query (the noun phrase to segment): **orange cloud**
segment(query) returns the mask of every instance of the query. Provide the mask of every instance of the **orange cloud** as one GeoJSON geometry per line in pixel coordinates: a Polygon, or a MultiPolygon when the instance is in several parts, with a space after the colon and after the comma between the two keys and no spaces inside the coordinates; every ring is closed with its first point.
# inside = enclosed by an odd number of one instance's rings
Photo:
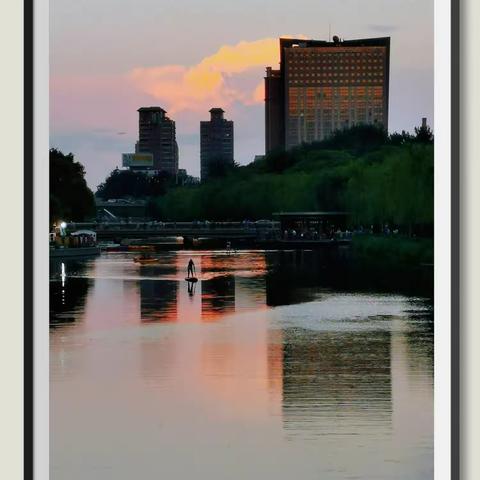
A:
{"type": "Polygon", "coordinates": [[[251,77],[258,78],[263,78],[263,69],[267,66],[276,66],[279,61],[279,38],[266,38],[250,42],[243,41],[235,45],[225,45],[218,49],[214,54],[204,58],[198,64],[189,67],[178,65],[171,65],[148,68],[136,68],[130,72],[129,77],[136,87],[156,99],[172,113],[184,110],[192,110],[196,111],[208,109],[215,105],[226,107],[230,106],[233,102],[240,102],[249,105],[263,102],[263,81],[254,80],[256,87],[252,85],[251,77]]]}
{"type": "Polygon", "coordinates": [[[264,83],[263,81],[258,84],[253,93],[253,103],[261,103],[264,101],[265,93],[264,87],[264,83]]]}

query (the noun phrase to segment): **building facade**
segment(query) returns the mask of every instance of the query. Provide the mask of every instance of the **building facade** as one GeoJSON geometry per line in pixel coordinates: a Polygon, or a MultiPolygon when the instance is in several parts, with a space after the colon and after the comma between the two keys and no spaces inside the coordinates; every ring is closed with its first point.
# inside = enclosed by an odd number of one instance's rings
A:
{"type": "Polygon", "coordinates": [[[214,164],[216,169],[223,165],[228,166],[234,164],[234,128],[233,121],[226,120],[224,117],[224,110],[220,108],[213,108],[209,111],[211,116],[210,121],[200,121],[200,146],[201,168],[201,182],[209,178],[214,164]]]}
{"type": "Polygon", "coordinates": [[[178,146],[176,140],[176,133],[175,122],[168,117],[165,110],[160,107],[143,107],[138,109],[139,115],[139,139],[136,144],[135,149],[137,154],[150,153],[153,158],[152,166],[144,167],[146,170],[161,171],[166,172],[175,177],[178,171],[178,146]]]}
{"type": "Polygon", "coordinates": [[[320,141],[330,136],[334,131],[360,124],[376,124],[388,130],[389,69],[390,37],[354,40],[341,40],[335,36],[332,42],[300,39],[280,39],[280,70],[275,70],[267,66],[265,81],[265,144],[267,153],[276,149],[289,149],[299,144],[320,141]]]}

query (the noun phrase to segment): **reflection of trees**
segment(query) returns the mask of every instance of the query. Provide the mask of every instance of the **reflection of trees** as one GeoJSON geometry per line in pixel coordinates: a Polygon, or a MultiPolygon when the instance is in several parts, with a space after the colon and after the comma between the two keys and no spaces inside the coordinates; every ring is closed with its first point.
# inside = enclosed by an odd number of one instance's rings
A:
{"type": "Polygon", "coordinates": [[[225,275],[202,281],[201,287],[202,289],[202,318],[209,320],[213,320],[224,315],[235,311],[235,277],[232,275],[225,275]]]}
{"type": "Polygon", "coordinates": [[[167,280],[149,280],[145,279],[140,281],[140,295],[141,315],[142,321],[177,321],[177,298],[178,282],[167,280]]]}
{"type": "Polygon", "coordinates": [[[348,248],[326,247],[315,251],[308,251],[304,250],[271,252],[266,254],[267,272],[267,305],[274,306],[310,301],[321,291],[326,290],[369,292],[394,292],[417,295],[428,296],[432,293],[432,271],[422,267],[413,268],[409,266],[399,267],[393,271],[387,266],[362,263],[360,260],[352,258],[348,248]]]}
{"type": "Polygon", "coordinates": [[[51,326],[74,322],[77,316],[76,314],[84,309],[86,296],[91,285],[90,280],[85,278],[69,278],[67,277],[62,285],[62,280],[55,280],[50,282],[50,324],[51,326]]]}
{"type": "Polygon", "coordinates": [[[306,302],[313,300],[320,290],[324,286],[328,283],[325,273],[329,252],[325,250],[321,252],[301,251],[281,251],[267,255],[268,273],[266,277],[266,289],[267,305],[271,306],[275,306],[306,302]]]}
{"type": "Polygon", "coordinates": [[[50,262],[50,282],[49,286],[50,326],[57,326],[66,323],[71,323],[75,321],[79,312],[83,311],[87,294],[92,283],[89,279],[73,276],[71,275],[80,275],[84,274],[87,267],[87,262],[83,261],[66,259],[65,260],[55,259],[50,262]],[[65,275],[62,279],[62,263],[64,264],[65,275]]]}
{"type": "Polygon", "coordinates": [[[365,432],[369,428],[389,428],[392,409],[390,355],[390,332],[345,333],[319,333],[301,330],[285,330],[284,335],[283,364],[283,410],[284,428],[295,434],[302,433],[324,434],[328,432],[345,433],[365,432]]]}
{"type": "Polygon", "coordinates": [[[405,334],[406,342],[406,347],[408,351],[407,357],[409,365],[411,371],[423,374],[426,372],[433,378],[434,371],[433,367],[434,363],[434,331],[433,310],[430,312],[423,312],[417,315],[412,314],[408,321],[410,328],[405,334]]]}
{"type": "MultiPolygon", "coordinates": [[[[178,270],[178,266],[171,261],[168,254],[162,257],[162,262],[158,264],[152,265],[140,265],[140,272],[142,276],[151,277],[174,276],[176,275],[178,270]]],[[[186,265],[185,267],[184,267],[186,272],[186,265]]]]}

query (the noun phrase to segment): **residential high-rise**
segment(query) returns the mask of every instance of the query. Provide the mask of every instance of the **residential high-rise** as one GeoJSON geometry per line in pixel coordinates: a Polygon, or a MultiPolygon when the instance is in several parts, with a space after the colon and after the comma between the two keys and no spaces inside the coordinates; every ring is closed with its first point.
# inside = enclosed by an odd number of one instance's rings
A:
{"type": "Polygon", "coordinates": [[[388,130],[389,71],[390,37],[354,40],[341,40],[335,35],[332,42],[326,41],[280,38],[280,70],[275,70],[267,66],[265,81],[265,144],[267,153],[276,149],[288,149],[300,144],[325,139],[336,130],[360,124],[372,124],[381,125],[388,130]]]}
{"type": "Polygon", "coordinates": [[[176,175],[178,171],[178,146],[176,140],[176,135],[175,122],[166,116],[166,111],[160,107],[142,107],[138,109],[139,115],[139,139],[136,145],[136,153],[150,153],[153,157],[153,165],[147,169],[166,172],[172,175],[176,175]]]}
{"type": "Polygon", "coordinates": [[[234,161],[234,130],[233,121],[229,121],[224,118],[224,110],[220,108],[212,108],[210,111],[211,117],[209,121],[200,121],[200,146],[201,168],[201,180],[204,181],[210,176],[212,165],[215,164],[215,168],[221,168],[222,166],[233,165],[234,161]]]}

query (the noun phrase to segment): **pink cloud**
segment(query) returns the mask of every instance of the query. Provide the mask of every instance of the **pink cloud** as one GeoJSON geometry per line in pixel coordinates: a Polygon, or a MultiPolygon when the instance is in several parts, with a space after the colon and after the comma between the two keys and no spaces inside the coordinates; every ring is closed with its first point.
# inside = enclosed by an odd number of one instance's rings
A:
{"type": "Polygon", "coordinates": [[[229,108],[235,101],[248,105],[263,102],[263,92],[260,96],[260,84],[252,88],[249,77],[253,76],[262,78],[264,68],[269,65],[277,65],[279,60],[278,38],[266,38],[250,42],[242,41],[235,45],[225,45],[221,47],[213,54],[202,59],[198,64],[191,66],[172,65],[144,68],[135,68],[129,73],[129,77],[135,87],[141,91],[150,95],[166,107],[169,112],[174,113],[184,110],[199,111],[205,111],[215,105],[229,108]]]}

